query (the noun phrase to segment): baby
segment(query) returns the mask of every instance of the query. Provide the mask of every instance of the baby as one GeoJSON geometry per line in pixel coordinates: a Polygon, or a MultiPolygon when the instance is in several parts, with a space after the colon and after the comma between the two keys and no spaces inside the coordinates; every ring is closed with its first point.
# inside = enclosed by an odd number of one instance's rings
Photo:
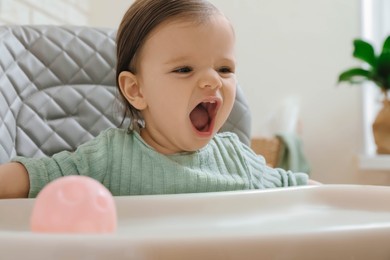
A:
{"type": "Polygon", "coordinates": [[[118,30],[117,39],[117,84],[126,107],[126,112],[132,119],[130,130],[118,129],[107,129],[94,139],[80,146],[73,152],[64,151],[47,158],[36,159],[17,157],[11,162],[0,166],[0,197],[35,197],[46,184],[53,180],[66,175],[84,175],[92,177],[104,185],[115,195],[170,194],[273,188],[308,184],[308,176],[303,173],[296,173],[268,167],[263,157],[255,154],[251,149],[239,141],[238,137],[232,133],[217,133],[228,117],[235,100],[236,84],[235,34],[229,21],[216,7],[204,0],[136,0],[124,16],[118,30]]]}

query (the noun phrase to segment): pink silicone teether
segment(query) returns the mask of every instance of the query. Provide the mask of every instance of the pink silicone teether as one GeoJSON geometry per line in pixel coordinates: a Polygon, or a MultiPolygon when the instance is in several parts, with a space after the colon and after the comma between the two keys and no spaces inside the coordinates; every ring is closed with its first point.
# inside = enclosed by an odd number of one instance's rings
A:
{"type": "Polygon", "coordinates": [[[104,233],[115,232],[117,225],[117,220],[115,202],[110,192],[99,182],[89,177],[83,176],[67,176],[58,179],[50,183],[41,190],[36,199],[31,218],[31,230],[35,232],[60,233],[104,233]]]}

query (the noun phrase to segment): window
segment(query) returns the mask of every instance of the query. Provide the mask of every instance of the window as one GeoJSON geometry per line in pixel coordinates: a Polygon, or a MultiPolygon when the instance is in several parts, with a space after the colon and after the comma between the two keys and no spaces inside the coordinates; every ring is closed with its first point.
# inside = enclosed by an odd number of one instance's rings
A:
{"type": "MultiPolygon", "coordinates": [[[[364,169],[390,169],[390,155],[376,155],[376,148],[372,132],[372,124],[381,106],[381,97],[379,88],[370,83],[366,83],[362,88],[363,125],[364,129],[364,154],[360,159],[360,166],[364,169]]],[[[372,43],[376,50],[381,50],[383,41],[390,33],[390,1],[386,0],[361,0],[361,10],[362,22],[361,26],[362,30],[362,38],[372,43]]]]}

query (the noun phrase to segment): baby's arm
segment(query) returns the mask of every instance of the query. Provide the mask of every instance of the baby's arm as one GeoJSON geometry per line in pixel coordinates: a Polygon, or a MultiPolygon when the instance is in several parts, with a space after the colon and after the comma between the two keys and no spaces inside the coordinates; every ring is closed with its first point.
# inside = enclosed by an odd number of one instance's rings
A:
{"type": "Polygon", "coordinates": [[[27,171],[23,165],[19,163],[7,163],[0,166],[0,198],[27,198],[30,186],[29,181],[29,177],[27,171]]]}

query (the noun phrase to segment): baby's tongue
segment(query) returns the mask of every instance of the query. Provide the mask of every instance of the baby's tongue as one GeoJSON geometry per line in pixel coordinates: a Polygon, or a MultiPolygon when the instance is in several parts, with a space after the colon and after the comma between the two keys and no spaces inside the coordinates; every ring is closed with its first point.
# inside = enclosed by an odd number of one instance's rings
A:
{"type": "Polygon", "coordinates": [[[209,121],[209,118],[208,113],[205,108],[201,105],[199,105],[191,112],[190,117],[192,123],[197,130],[201,130],[205,127],[206,127],[209,121]]]}

